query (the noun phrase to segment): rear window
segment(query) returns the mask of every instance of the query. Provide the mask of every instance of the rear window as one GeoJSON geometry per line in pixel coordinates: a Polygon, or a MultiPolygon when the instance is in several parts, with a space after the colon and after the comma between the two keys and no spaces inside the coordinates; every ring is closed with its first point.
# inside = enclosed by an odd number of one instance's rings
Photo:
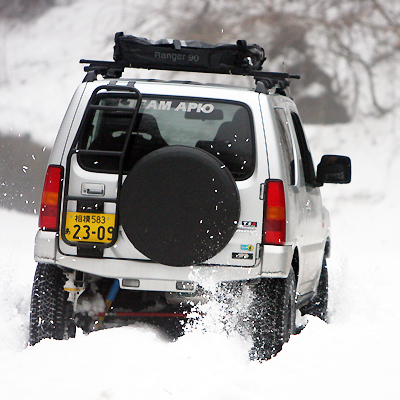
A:
{"type": "Polygon", "coordinates": [[[194,147],[207,151],[221,160],[229,169],[237,181],[248,178],[254,170],[254,138],[250,110],[241,103],[221,101],[211,101],[207,99],[152,97],[144,96],[136,121],[131,130],[133,111],[136,104],[136,99],[108,93],[99,94],[95,102],[99,107],[88,112],[81,128],[78,144],[79,149],[100,151],[94,154],[83,154],[78,157],[82,167],[90,171],[114,173],[118,171],[118,156],[102,155],[101,151],[122,151],[128,132],[133,131],[129,136],[124,163],[124,172],[129,171],[138,160],[150,152],[166,146],[180,145],[194,147]]]}

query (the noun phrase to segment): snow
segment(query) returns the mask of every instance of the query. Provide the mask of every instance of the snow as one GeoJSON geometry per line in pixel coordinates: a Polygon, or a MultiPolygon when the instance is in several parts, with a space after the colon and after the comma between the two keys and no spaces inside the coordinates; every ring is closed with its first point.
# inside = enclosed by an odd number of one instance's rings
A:
{"type": "MultiPolygon", "coordinates": [[[[247,360],[249,341],[235,334],[227,335],[216,306],[213,317],[174,342],[168,342],[156,331],[143,325],[109,329],[65,341],[45,340],[33,347],[26,347],[29,313],[30,292],[35,268],[33,257],[34,239],[38,217],[0,209],[0,250],[2,257],[0,264],[0,398],[9,399],[125,399],[130,398],[153,399],[251,399],[322,399],[353,398],[390,400],[400,398],[400,389],[398,385],[400,348],[398,336],[400,325],[397,294],[400,271],[397,255],[399,214],[400,129],[397,112],[380,119],[369,117],[344,125],[305,127],[316,163],[323,154],[336,153],[351,156],[353,164],[353,182],[349,185],[325,185],[322,189],[325,204],[331,213],[333,249],[328,263],[330,274],[331,324],[326,324],[316,318],[308,317],[308,324],[300,334],[292,337],[275,358],[261,363],[247,360]]],[[[8,49],[20,46],[10,53],[16,62],[7,71],[7,83],[3,84],[6,75],[0,73],[0,130],[30,131],[35,138],[51,145],[66,107],[76,85],[83,77],[81,66],[76,63],[80,57],[107,58],[100,35],[107,37],[119,30],[134,33],[127,23],[120,29],[115,23],[102,32],[93,17],[107,17],[107,10],[111,11],[111,2],[83,0],[70,5],[55,8],[37,21],[25,26],[14,26],[6,41],[8,49]],[[46,61],[46,78],[42,77],[44,68],[36,59],[28,70],[23,64],[26,37],[30,40],[32,57],[36,55],[46,61]],[[58,49],[53,58],[44,50],[47,38],[53,38],[50,50],[58,49]],[[77,34],[92,30],[91,35],[77,34]],[[89,6],[94,11],[90,17],[89,6]]],[[[143,25],[139,33],[144,36],[154,21],[143,25]]],[[[160,26],[155,37],[166,37],[160,26]]],[[[126,2],[120,1],[121,10],[126,2]]]]}
{"type": "MultiPolygon", "coordinates": [[[[398,206],[389,198],[376,204],[374,200],[349,198],[350,186],[335,188],[338,205],[332,212],[334,246],[329,265],[332,279],[331,295],[332,323],[328,325],[311,316],[308,325],[299,335],[293,336],[276,357],[266,362],[250,362],[247,357],[249,342],[237,335],[228,335],[216,319],[218,312],[214,312],[213,319],[174,342],[165,341],[155,330],[142,325],[110,329],[64,341],[45,340],[33,347],[26,347],[30,292],[35,266],[32,255],[37,221],[36,217],[0,209],[0,216],[4,226],[12,229],[2,230],[0,240],[3,259],[0,268],[2,278],[0,282],[0,357],[0,397],[19,399],[70,399],[72,395],[79,398],[102,399],[123,399],[135,396],[147,399],[189,398],[198,399],[208,398],[229,399],[249,398],[314,399],[333,399],[340,397],[397,399],[400,393],[396,380],[400,371],[397,360],[400,354],[400,348],[396,334],[399,330],[397,299],[397,283],[400,275],[395,260],[395,227],[390,227],[398,206]],[[393,234],[384,238],[384,232],[393,234]]],[[[342,126],[342,132],[352,141],[348,126],[342,126]]],[[[357,160],[357,141],[352,147],[357,160]]],[[[351,186],[360,186],[356,181],[351,186]]]]}

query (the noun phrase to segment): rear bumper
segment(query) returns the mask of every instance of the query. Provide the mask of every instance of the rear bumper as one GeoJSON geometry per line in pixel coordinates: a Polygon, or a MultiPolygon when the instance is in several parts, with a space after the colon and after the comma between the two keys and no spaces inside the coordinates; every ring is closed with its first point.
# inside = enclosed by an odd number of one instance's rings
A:
{"type": "Polygon", "coordinates": [[[155,263],[150,261],[104,258],[86,258],[61,254],[57,249],[58,238],[55,232],[39,231],[36,236],[35,255],[35,262],[56,264],[68,268],[107,278],[115,278],[120,280],[120,286],[125,289],[148,291],[181,292],[183,286],[187,292],[194,292],[198,284],[205,286],[221,282],[249,280],[264,277],[276,277],[283,278],[288,276],[293,255],[292,246],[262,246],[258,263],[253,267],[224,266],[216,265],[181,267],[173,267],[155,263]]]}
{"type": "Polygon", "coordinates": [[[292,245],[282,246],[263,246],[261,250],[262,252],[261,256],[262,262],[261,277],[273,277],[286,278],[289,274],[290,269],[292,262],[294,251],[292,245]]]}

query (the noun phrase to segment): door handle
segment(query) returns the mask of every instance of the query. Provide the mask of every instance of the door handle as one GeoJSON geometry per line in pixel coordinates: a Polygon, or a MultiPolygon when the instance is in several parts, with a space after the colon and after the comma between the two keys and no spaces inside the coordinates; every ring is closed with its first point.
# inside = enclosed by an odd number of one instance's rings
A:
{"type": "Polygon", "coordinates": [[[100,196],[104,196],[105,192],[105,186],[104,184],[96,183],[82,183],[81,192],[82,195],[100,196]]]}

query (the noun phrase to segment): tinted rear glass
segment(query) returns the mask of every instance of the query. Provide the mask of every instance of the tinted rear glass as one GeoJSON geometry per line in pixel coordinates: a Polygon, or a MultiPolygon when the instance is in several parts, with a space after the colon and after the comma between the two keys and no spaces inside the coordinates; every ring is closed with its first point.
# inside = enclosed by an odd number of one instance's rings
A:
{"type": "MultiPolygon", "coordinates": [[[[166,146],[180,145],[194,147],[207,151],[217,157],[226,165],[237,180],[242,180],[248,178],[254,170],[254,138],[250,112],[248,108],[241,103],[195,99],[156,97],[144,97],[136,120],[132,129],[132,133],[129,137],[124,164],[124,170],[129,171],[138,160],[150,152],[166,146]]],[[[112,110],[106,108],[93,110],[87,114],[86,121],[83,121],[83,127],[78,145],[80,149],[104,151],[121,151],[132,123],[133,110],[136,104],[136,99],[108,94],[100,94],[95,103],[100,106],[113,106],[112,110]]],[[[118,157],[99,154],[80,155],[79,162],[83,168],[94,171],[115,173],[118,169],[118,157]]]]}

